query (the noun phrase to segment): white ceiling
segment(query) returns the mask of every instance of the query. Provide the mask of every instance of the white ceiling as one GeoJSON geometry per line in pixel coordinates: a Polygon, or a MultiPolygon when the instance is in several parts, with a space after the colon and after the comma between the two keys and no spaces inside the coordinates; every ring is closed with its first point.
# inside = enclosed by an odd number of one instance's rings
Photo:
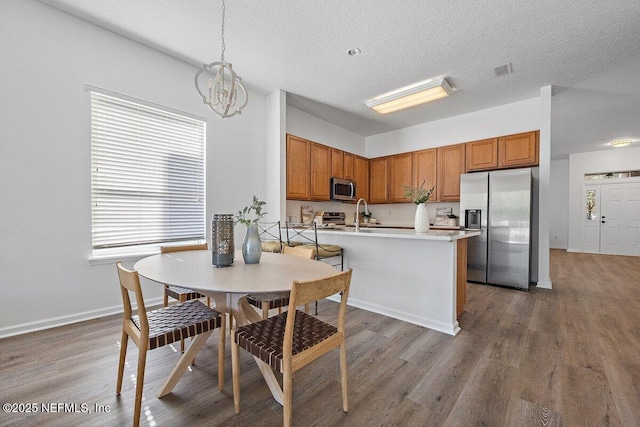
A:
{"type": "MultiPolygon", "coordinates": [[[[640,0],[532,0],[526,1],[482,0],[412,0],[392,1],[370,0],[278,0],[274,1],[226,0],[226,61],[230,61],[248,88],[266,94],[278,89],[288,91],[288,104],[364,136],[539,96],[542,86],[553,85],[552,122],[552,158],[566,158],[570,153],[605,149],[609,141],[625,137],[640,145],[640,0]],[[364,101],[382,93],[435,76],[446,76],[457,92],[449,98],[384,116],[366,108],[364,101]],[[495,78],[493,67],[512,62],[513,74],[495,78]],[[363,53],[350,58],[347,51],[357,46],[363,53]]],[[[221,0],[39,0],[50,5],[197,66],[220,59],[221,0]]]]}

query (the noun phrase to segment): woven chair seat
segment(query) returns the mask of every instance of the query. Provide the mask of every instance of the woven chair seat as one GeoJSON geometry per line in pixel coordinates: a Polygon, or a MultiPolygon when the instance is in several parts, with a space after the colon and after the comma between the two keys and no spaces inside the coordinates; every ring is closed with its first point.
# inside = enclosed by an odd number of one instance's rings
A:
{"type": "Polygon", "coordinates": [[[169,286],[165,289],[165,293],[169,296],[177,300],[181,300],[181,296],[186,295],[183,299],[185,301],[196,299],[204,297],[205,296],[191,289],[174,286],[169,286]]]}
{"type": "Polygon", "coordinates": [[[261,309],[264,302],[269,302],[269,309],[284,307],[289,305],[290,297],[290,291],[283,291],[281,292],[260,293],[254,294],[250,294],[246,296],[248,302],[252,305],[261,309]]]}
{"type": "MultiPolygon", "coordinates": [[[[191,300],[186,302],[147,312],[147,316],[149,323],[149,350],[153,349],[220,327],[223,315],[215,310],[211,309],[198,300],[191,300]]],[[[138,329],[140,329],[140,323],[138,315],[133,315],[132,320],[138,329]]]]}
{"type": "MultiPolygon", "coordinates": [[[[342,247],[335,245],[328,245],[318,244],[318,258],[327,258],[340,255],[342,251],[342,247]]],[[[306,244],[303,246],[316,250],[316,244],[306,244]]]]}
{"type": "MultiPolygon", "coordinates": [[[[288,313],[286,312],[239,328],[234,335],[234,339],[237,344],[275,369],[282,373],[283,343],[286,321],[288,313]]],[[[292,354],[295,355],[327,339],[336,333],[338,328],[296,309],[292,348],[292,354]]]]}
{"type": "Polygon", "coordinates": [[[280,241],[265,241],[261,244],[262,247],[262,251],[266,252],[275,253],[280,253],[281,251],[281,245],[280,241]]]}

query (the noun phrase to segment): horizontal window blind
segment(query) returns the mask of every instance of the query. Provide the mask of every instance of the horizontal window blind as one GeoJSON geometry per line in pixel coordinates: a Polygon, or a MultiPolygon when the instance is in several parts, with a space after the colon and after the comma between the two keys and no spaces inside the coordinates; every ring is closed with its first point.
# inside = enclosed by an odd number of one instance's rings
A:
{"type": "Polygon", "coordinates": [[[204,201],[204,156],[205,122],[196,119],[96,92],[91,92],[92,245],[94,249],[128,246],[201,239],[205,238],[204,201]]]}

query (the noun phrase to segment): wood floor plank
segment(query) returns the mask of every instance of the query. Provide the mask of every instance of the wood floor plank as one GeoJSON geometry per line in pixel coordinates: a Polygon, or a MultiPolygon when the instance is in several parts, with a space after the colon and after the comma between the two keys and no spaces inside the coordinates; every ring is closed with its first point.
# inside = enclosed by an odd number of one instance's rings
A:
{"type": "Polygon", "coordinates": [[[640,424],[640,357],[637,358],[635,362],[627,360],[620,360],[605,356],[602,357],[606,375],[622,425],[636,425],[640,424]]]}
{"type": "MultiPolygon", "coordinates": [[[[470,425],[513,426],[640,426],[640,280],[640,257],[622,257],[551,250],[550,267],[553,290],[531,288],[529,292],[471,283],[467,285],[468,302],[459,320],[462,331],[454,337],[349,306],[346,327],[350,411],[342,413],[337,351],[296,372],[293,395],[293,424],[300,426],[415,426],[470,425]]],[[[64,412],[43,414],[1,413],[0,426],[84,425],[99,426],[131,425],[134,401],[137,349],[130,343],[122,393],[119,397],[115,395],[121,316],[117,315],[0,340],[0,396],[4,402],[81,403],[111,408],[109,412],[91,414],[64,412]]],[[[217,390],[217,331],[199,353],[196,365],[186,372],[170,394],[159,400],[155,395],[180,356],[179,346],[168,346],[148,352],[141,425],[238,426],[278,426],[282,424],[282,407],[274,401],[251,356],[241,351],[241,413],[234,414],[231,381],[231,356],[227,349],[224,391],[217,390]]],[[[326,320],[337,314],[337,304],[326,300],[319,302],[319,317],[326,320]]]]}
{"type": "Polygon", "coordinates": [[[507,409],[507,413],[505,426],[532,427],[559,427],[562,425],[560,415],[548,408],[534,404],[518,398],[512,398],[507,409]]]}

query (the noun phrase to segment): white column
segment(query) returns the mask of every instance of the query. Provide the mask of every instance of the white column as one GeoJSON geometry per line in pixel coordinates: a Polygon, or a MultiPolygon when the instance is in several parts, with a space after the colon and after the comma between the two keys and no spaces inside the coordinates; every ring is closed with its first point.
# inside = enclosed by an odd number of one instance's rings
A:
{"type": "Polygon", "coordinates": [[[265,160],[266,164],[265,171],[266,200],[267,204],[268,220],[273,221],[279,220],[284,224],[286,212],[286,132],[286,92],[277,89],[266,97],[266,151],[265,160]]]}
{"type": "Polygon", "coordinates": [[[539,233],[538,256],[538,279],[537,286],[541,288],[551,289],[552,287],[549,270],[549,258],[550,208],[549,204],[550,200],[551,150],[551,119],[552,97],[552,86],[541,87],[540,94],[541,115],[540,120],[539,175],[539,233]]]}

